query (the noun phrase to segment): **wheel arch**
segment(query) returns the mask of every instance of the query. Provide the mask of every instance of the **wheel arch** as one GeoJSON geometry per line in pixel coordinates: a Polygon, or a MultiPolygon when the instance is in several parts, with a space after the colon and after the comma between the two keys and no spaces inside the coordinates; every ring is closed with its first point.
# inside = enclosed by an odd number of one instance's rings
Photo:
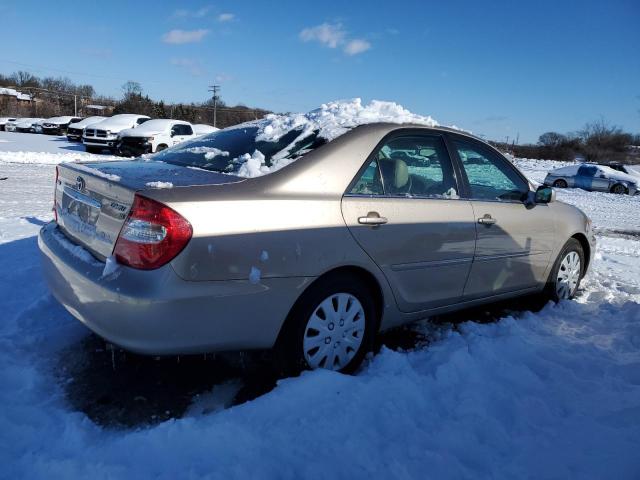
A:
{"type": "Polygon", "coordinates": [[[290,309],[284,322],[281,327],[277,337],[276,346],[286,330],[287,325],[293,321],[292,318],[295,312],[304,298],[318,283],[327,281],[333,277],[346,276],[352,276],[361,279],[372,293],[377,315],[376,322],[377,322],[375,333],[379,332],[382,321],[382,317],[384,312],[384,293],[381,285],[375,275],[368,270],[360,266],[352,265],[345,265],[330,269],[319,276],[310,283],[306,287],[300,294],[290,309]]]}
{"type": "Polygon", "coordinates": [[[576,239],[580,244],[583,250],[584,254],[585,265],[584,272],[588,272],[587,271],[590,265],[591,253],[591,247],[587,238],[583,233],[576,233],[570,238],[576,239]]]}

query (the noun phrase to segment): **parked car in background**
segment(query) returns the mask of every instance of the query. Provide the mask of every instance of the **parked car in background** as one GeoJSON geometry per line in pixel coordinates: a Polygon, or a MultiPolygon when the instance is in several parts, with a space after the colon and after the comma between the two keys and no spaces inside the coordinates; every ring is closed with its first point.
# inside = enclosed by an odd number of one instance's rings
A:
{"type": "Polygon", "coordinates": [[[188,122],[179,120],[167,119],[153,119],[148,121],[136,128],[122,130],[119,135],[117,144],[118,154],[125,156],[138,156],[148,153],[154,153],[165,149],[195,137],[192,125],[188,122]]]}
{"type": "Polygon", "coordinates": [[[618,163],[610,163],[608,166],[613,169],[620,172],[630,175],[636,178],[640,183],[640,165],[629,165],[618,163]]]}
{"type": "Polygon", "coordinates": [[[345,131],[336,138],[321,136],[319,125],[302,125],[288,119],[271,124],[269,119],[228,128],[165,150],[150,158],[124,161],[63,164],[57,167],[54,210],[57,219],[42,228],[39,238],[44,274],[55,297],[77,318],[99,335],[124,348],[150,355],[275,348],[283,364],[294,370],[311,367],[352,372],[372,348],[377,332],[436,314],[541,291],[554,300],[573,298],[594,255],[595,241],[589,218],[577,208],[555,200],[551,187],[536,187],[496,149],[472,136],[449,129],[410,124],[383,123],[346,127],[328,121],[330,132],[345,131]]]}
{"type": "Polygon", "coordinates": [[[84,128],[99,122],[109,117],[99,116],[92,116],[83,119],[78,122],[73,123],[68,126],[66,134],[68,140],[73,141],[82,141],[82,136],[84,128]]]}
{"type": "Polygon", "coordinates": [[[563,167],[550,171],[544,180],[544,184],[558,188],[580,188],[589,191],[597,191],[633,195],[638,192],[638,187],[639,179],[631,175],[615,170],[610,167],[593,164],[580,164],[563,167]]]}
{"type": "Polygon", "coordinates": [[[5,130],[5,126],[8,122],[12,122],[16,120],[18,118],[14,117],[0,117],[0,131],[4,131],[5,130]]]}
{"type": "Polygon", "coordinates": [[[220,129],[207,124],[194,124],[192,125],[194,132],[195,136],[202,136],[220,130],[220,129]]]}
{"type": "Polygon", "coordinates": [[[39,133],[35,131],[41,127],[41,122],[44,121],[44,118],[21,118],[16,120],[15,125],[15,131],[25,133],[39,133]]]}
{"type": "Polygon", "coordinates": [[[4,130],[8,132],[16,132],[17,130],[17,123],[23,119],[19,117],[15,119],[7,121],[4,126],[4,130]]]}
{"type": "Polygon", "coordinates": [[[86,127],[83,132],[82,141],[85,146],[87,152],[98,153],[105,149],[107,149],[114,153],[116,152],[118,139],[118,134],[123,130],[130,128],[135,128],[151,118],[145,115],[129,114],[118,114],[86,127]]]}
{"type": "Polygon", "coordinates": [[[45,120],[41,123],[42,129],[42,133],[54,135],[61,135],[66,134],[67,129],[69,125],[79,122],[82,120],[80,117],[70,116],[58,116],[56,117],[52,117],[45,120]]]}

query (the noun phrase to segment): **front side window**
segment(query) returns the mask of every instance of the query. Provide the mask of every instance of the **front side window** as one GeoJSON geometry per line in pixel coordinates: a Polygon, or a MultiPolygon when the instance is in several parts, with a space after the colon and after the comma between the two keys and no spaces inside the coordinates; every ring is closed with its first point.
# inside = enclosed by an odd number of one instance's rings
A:
{"type": "Polygon", "coordinates": [[[453,142],[469,182],[471,198],[483,200],[514,201],[521,201],[529,190],[529,186],[506,161],[497,154],[470,142],[455,139],[453,142]]]}
{"type": "Polygon", "coordinates": [[[380,195],[435,198],[457,198],[458,194],[456,178],[451,162],[442,139],[438,136],[417,135],[392,138],[383,144],[379,149],[374,159],[358,180],[355,186],[350,193],[380,195]]]}

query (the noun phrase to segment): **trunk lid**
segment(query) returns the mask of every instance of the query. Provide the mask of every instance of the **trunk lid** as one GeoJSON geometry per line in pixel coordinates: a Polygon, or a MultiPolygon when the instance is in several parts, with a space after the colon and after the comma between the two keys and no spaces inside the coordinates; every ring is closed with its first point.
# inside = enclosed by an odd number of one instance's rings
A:
{"type": "Polygon", "coordinates": [[[238,177],[151,160],[141,160],[77,163],[66,163],[58,166],[58,176],[55,193],[55,206],[59,225],[66,235],[89,250],[97,257],[103,260],[112,254],[116,241],[133,203],[135,192],[153,189],[153,185],[161,185],[165,187],[182,187],[202,185],[214,185],[238,182],[244,180],[238,177]]]}

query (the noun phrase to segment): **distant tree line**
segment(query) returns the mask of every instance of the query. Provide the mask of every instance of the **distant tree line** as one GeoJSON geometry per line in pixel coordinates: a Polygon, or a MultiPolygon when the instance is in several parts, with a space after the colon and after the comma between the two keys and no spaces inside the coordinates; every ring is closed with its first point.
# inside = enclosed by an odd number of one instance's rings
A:
{"type": "Polygon", "coordinates": [[[517,157],[562,160],[573,160],[577,158],[582,158],[589,162],[603,163],[614,162],[627,162],[640,163],[640,134],[633,134],[625,132],[618,126],[608,124],[603,118],[598,120],[588,123],[579,131],[565,134],[551,131],[540,135],[537,144],[525,145],[513,145],[497,144],[501,148],[507,150],[517,157]]]}
{"type": "MultiPolygon", "coordinates": [[[[18,71],[8,75],[0,74],[0,87],[10,87],[32,96],[33,102],[0,102],[0,116],[14,116],[49,117],[59,115],[74,115],[75,111],[80,115],[88,115],[93,113],[83,111],[86,106],[92,104],[107,106],[114,114],[123,113],[135,113],[149,116],[153,118],[171,118],[213,125],[214,121],[213,99],[200,103],[177,104],[154,100],[145,95],[139,82],[129,81],[122,86],[122,95],[120,99],[96,95],[93,86],[85,84],[76,84],[67,77],[39,77],[25,71],[18,71]]],[[[229,106],[222,99],[217,99],[216,126],[222,128],[251,120],[258,119],[271,112],[264,109],[256,109],[241,105],[229,106]]]]}

